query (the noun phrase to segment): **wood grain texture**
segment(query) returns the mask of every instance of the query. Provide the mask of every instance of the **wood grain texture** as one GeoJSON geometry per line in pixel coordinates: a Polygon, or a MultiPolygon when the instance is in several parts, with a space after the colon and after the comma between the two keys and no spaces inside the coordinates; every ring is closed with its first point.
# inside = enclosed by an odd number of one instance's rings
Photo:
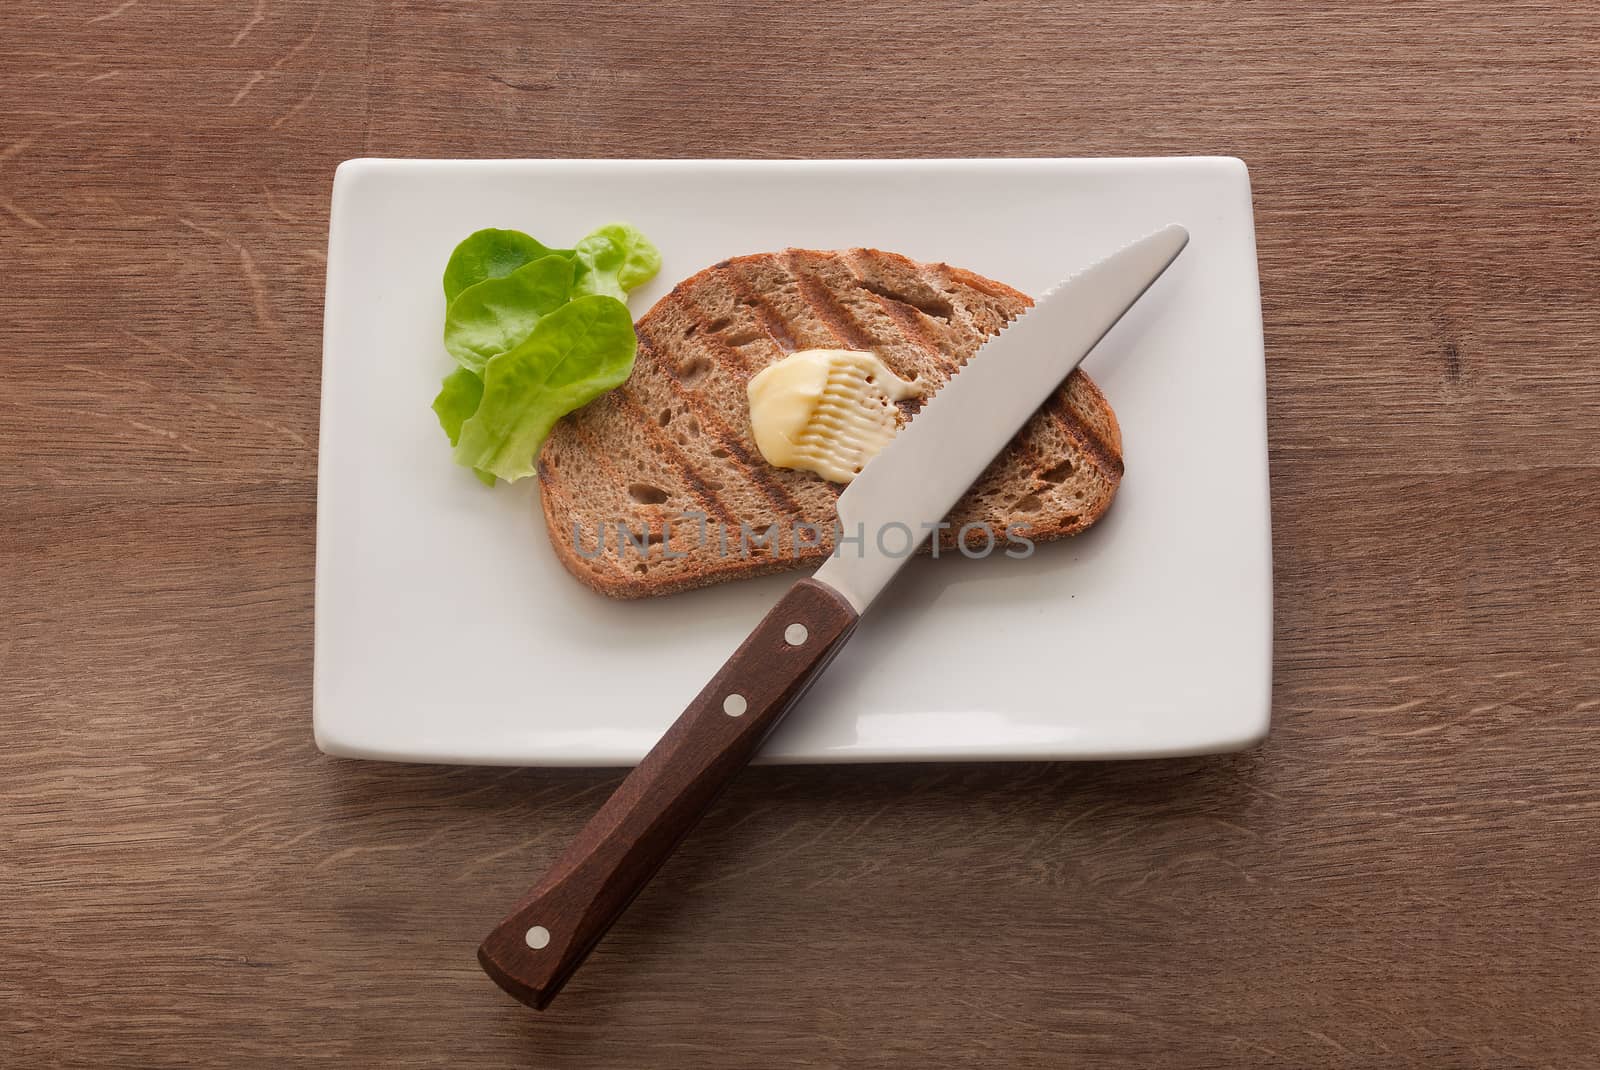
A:
{"type": "Polygon", "coordinates": [[[1600,3],[1192,3],[682,3],[663,7],[497,2],[65,0],[0,4],[0,712],[0,1065],[865,1067],[942,1065],[1590,1067],[1600,1064],[1600,637],[1595,598],[1600,518],[1600,3]],[[309,727],[319,328],[329,182],[347,156],[1141,154],[1238,154],[1253,169],[1268,346],[1276,565],[1275,731],[1262,749],[1238,756],[1138,764],[758,769],[739,779],[547,1013],[532,1015],[488,985],[471,957],[478,938],[616,786],[618,774],[428,768],[336,762],[314,752],[309,727]]]}
{"type": "Polygon", "coordinates": [[[545,1010],[607,932],[719,797],[751,762],[766,739],[833,660],[858,623],[858,613],[840,592],[809,577],[798,580],[777,602],[577,834],[538,881],[481,943],[477,959],[486,973],[509,994],[534,1009],[545,1010]]]}

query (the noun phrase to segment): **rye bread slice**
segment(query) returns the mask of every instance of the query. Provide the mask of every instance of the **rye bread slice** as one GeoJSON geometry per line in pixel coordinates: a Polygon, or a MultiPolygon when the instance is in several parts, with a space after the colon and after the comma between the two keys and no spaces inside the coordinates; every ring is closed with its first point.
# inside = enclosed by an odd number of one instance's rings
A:
{"type": "MultiPolygon", "coordinates": [[[[879,250],[790,250],[725,260],[683,281],[636,323],[640,349],[628,383],[559,421],[543,448],[538,466],[542,506],[553,546],[568,571],[599,592],[621,599],[657,595],[819,563],[831,552],[838,486],[813,474],[770,467],[755,448],[745,387],[752,375],[794,351],[816,347],[871,350],[902,379],[924,378],[929,394],[900,404],[909,417],[988,339],[1033,302],[1028,296],[998,282],[941,263],[925,264],[879,250]],[[764,548],[758,538],[776,523],[778,536],[764,548]],[[817,526],[822,536],[794,528],[796,521],[817,526]]],[[[1087,376],[1076,371],[1033,417],[950,513],[941,546],[955,551],[960,527],[984,522],[1003,541],[1008,526],[1025,525],[1027,539],[1042,541],[1079,533],[1108,508],[1123,473],[1119,424],[1102,394],[1087,376]]],[[[972,528],[968,543],[980,547],[990,536],[972,528]]]]}

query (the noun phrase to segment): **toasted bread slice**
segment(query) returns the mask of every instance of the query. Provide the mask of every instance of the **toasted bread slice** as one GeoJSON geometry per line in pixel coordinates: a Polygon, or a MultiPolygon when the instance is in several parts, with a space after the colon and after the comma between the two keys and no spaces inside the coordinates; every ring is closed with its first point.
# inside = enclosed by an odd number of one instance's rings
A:
{"type": "MultiPolygon", "coordinates": [[[[830,252],[791,250],[725,260],[683,281],[636,323],[640,349],[629,382],[560,421],[543,447],[538,467],[542,504],[552,543],[566,568],[595,590],[621,599],[657,595],[821,562],[831,552],[839,486],[810,473],[773,467],[764,461],[752,437],[746,389],[750,377],[797,349],[840,348],[872,351],[902,379],[923,378],[934,394],[985,341],[1033,302],[1021,292],[968,271],[869,249],[830,252]]],[[[1082,532],[1108,508],[1123,473],[1120,432],[1113,411],[1089,377],[1076,371],[1044,405],[952,510],[940,545],[953,551],[966,524],[968,546],[977,547],[1021,524],[1029,540],[1047,540],[1082,532]]],[[[912,419],[925,398],[899,403],[912,419]]]]}

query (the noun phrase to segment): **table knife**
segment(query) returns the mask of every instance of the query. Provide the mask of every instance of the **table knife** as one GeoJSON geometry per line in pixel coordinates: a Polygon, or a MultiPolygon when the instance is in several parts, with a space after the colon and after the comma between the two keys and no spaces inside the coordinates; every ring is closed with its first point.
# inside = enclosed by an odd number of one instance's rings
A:
{"type": "Polygon", "coordinates": [[[812,577],[798,581],[769,612],[531,890],[481,944],[480,966],[507,992],[530,1007],[544,1009],[673,850],[837,653],[869,606],[1002,448],[1182,251],[1189,238],[1183,227],[1170,224],[1062,281],[986,343],[845,489],[836,502],[842,531],[864,536],[837,550],[812,577]]]}

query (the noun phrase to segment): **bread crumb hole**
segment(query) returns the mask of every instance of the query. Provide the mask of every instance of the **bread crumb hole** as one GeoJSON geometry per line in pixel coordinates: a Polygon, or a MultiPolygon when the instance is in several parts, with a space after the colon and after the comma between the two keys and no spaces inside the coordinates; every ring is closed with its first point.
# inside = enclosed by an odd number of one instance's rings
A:
{"type": "Polygon", "coordinates": [[[1057,484],[1061,483],[1073,475],[1075,468],[1073,462],[1069,459],[1039,474],[1039,478],[1048,483],[1057,484]]]}
{"type": "Polygon", "coordinates": [[[862,288],[881,297],[909,306],[932,318],[948,321],[952,318],[954,310],[950,302],[936,291],[931,294],[913,293],[908,290],[893,287],[869,280],[862,280],[858,283],[862,288]]]}
{"type": "Polygon", "coordinates": [[[1042,505],[1042,501],[1038,495],[1034,494],[1028,494],[1014,501],[1012,508],[1024,512],[1034,512],[1040,509],[1042,505]]]}
{"type": "Polygon", "coordinates": [[[709,452],[712,457],[720,459],[727,459],[730,455],[729,451],[721,447],[714,447],[709,452]]]}
{"type": "Polygon", "coordinates": [[[690,415],[687,421],[686,426],[688,433],[692,435],[699,435],[701,431],[701,426],[696,416],[690,415]]]}
{"type": "Polygon", "coordinates": [[[644,574],[648,572],[648,565],[642,562],[635,565],[634,570],[637,574],[644,574]]]}
{"type": "Polygon", "coordinates": [[[679,377],[686,386],[694,386],[708,375],[712,366],[710,361],[704,357],[694,356],[680,364],[678,370],[679,377]]]}
{"type": "Polygon", "coordinates": [[[673,417],[673,412],[669,409],[663,409],[660,413],[658,419],[659,426],[666,427],[671,421],[673,417]]]}
{"type": "Polygon", "coordinates": [[[628,495],[634,502],[644,505],[655,505],[665,503],[670,497],[669,492],[652,484],[637,482],[628,485],[627,490],[628,495]]]}
{"type": "Polygon", "coordinates": [[[714,333],[723,330],[732,323],[731,318],[726,317],[722,317],[711,323],[708,327],[708,331],[714,333]]]}

